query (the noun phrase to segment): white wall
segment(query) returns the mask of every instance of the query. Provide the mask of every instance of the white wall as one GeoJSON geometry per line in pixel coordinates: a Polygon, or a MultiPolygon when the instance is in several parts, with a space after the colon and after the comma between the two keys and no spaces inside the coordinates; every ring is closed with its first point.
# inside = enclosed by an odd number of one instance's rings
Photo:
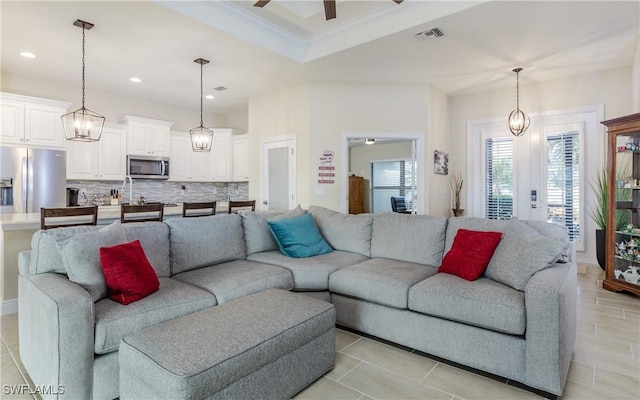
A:
{"type": "Polygon", "coordinates": [[[633,95],[633,112],[640,112],[640,39],[637,44],[636,52],[632,69],[633,95]]]}
{"type": "MultiPolygon", "coordinates": [[[[106,117],[106,122],[119,123],[122,116],[127,115],[132,115],[175,122],[171,130],[182,131],[187,131],[199,125],[200,119],[200,110],[196,100],[192,109],[159,102],[151,102],[137,98],[113,93],[91,90],[86,93],[86,107],[106,117]]],[[[75,86],[71,87],[47,80],[38,80],[37,78],[20,76],[2,72],[1,91],[11,93],[70,102],[69,111],[81,108],[81,92],[77,90],[75,86]]],[[[226,114],[213,113],[204,113],[204,125],[211,127],[227,127],[227,121],[226,114]]]]}
{"type": "MultiPolygon", "coordinates": [[[[604,104],[605,119],[619,117],[634,112],[633,76],[632,67],[627,67],[557,80],[523,85],[521,78],[520,95],[520,107],[526,112],[531,114],[593,105],[604,104]]],[[[515,108],[513,88],[505,88],[492,91],[452,97],[449,102],[450,136],[450,143],[456,143],[455,147],[451,147],[450,159],[461,160],[460,168],[466,180],[467,166],[466,162],[467,142],[467,121],[495,118],[506,118],[509,112],[515,108]]],[[[601,126],[602,140],[597,143],[586,143],[587,150],[592,149],[598,156],[585,160],[588,169],[586,173],[586,182],[591,182],[597,170],[605,161],[605,128],[601,126]]],[[[588,217],[585,229],[586,252],[578,254],[578,261],[595,263],[595,223],[588,217]]],[[[590,189],[585,188],[587,206],[593,203],[593,197],[590,189]]],[[[466,187],[463,187],[463,205],[466,201],[466,187]]],[[[587,207],[587,213],[591,212],[587,207]]]]}
{"type": "Polygon", "coordinates": [[[248,107],[241,110],[231,113],[227,113],[227,127],[237,129],[248,132],[248,107]]]}

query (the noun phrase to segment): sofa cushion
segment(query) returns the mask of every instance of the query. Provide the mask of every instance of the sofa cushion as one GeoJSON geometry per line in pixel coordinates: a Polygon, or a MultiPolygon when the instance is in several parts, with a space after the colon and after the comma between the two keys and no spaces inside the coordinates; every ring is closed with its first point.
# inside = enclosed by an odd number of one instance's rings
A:
{"type": "Polygon", "coordinates": [[[373,225],[371,247],[371,258],[379,257],[435,266],[439,266],[443,257],[447,219],[442,217],[423,215],[413,215],[388,212],[389,213],[373,213],[373,225]]]}
{"type": "MultiPolygon", "coordinates": [[[[72,235],[80,233],[96,231],[102,227],[96,226],[75,226],[44,230],[38,230],[33,234],[31,242],[31,254],[29,268],[29,274],[45,273],[50,272],[67,274],[56,242],[55,235],[61,233],[72,235]]],[[[159,277],[170,277],[169,238],[169,228],[164,222],[144,222],[144,223],[128,224],[123,225],[127,241],[140,240],[151,264],[159,277]]]]}
{"type": "Polygon", "coordinates": [[[294,290],[309,290],[313,291],[328,290],[329,286],[329,275],[334,272],[342,268],[367,260],[369,258],[360,254],[336,250],[330,253],[320,255],[312,257],[296,259],[288,257],[277,251],[261,252],[250,255],[246,258],[250,260],[280,266],[288,269],[292,272],[294,284],[294,290]]]}
{"type": "Polygon", "coordinates": [[[470,281],[476,280],[483,274],[489,263],[494,252],[500,241],[502,233],[498,232],[474,231],[463,229],[459,229],[454,240],[452,247],[445,255],[438,272],[449,273],[470,281]]]}
{"type": "Polygon", "coordinates": [[[564,248],[558,256],[557,262],[565,262],[574,261],[570,259],[572,255],[571,247],[572,245],[569,239],[569,231],[567,227],[556,223],[551,223],[543,221],[522,220],[523,223],[539,232],[542,235],[548,237],[552,237],[560,241],[564,244],[564,248]]]}
{"type": "Polygon", "coordinates": [[[324,239],[320,233],[315,223],[311,214],[306,214],[297,217],[293,217],[278,221],[267,221],[270,228],[282,253],[290,257],[299,258],[303,258],[328,253],[333,250],[324,239]]]}
{"type": "Polygon", "coordinates": [[[278,250],[278,245],[267,223],[268,220],[276,221],[297,216],[303,215],[307,212],[298,205],[295,209],[284,212],[246,212],[240,214],[243,229],[247,255],[259,252],[266,251],[278,250]]]}
{"type": "Polygon", "coordinates": [[[402,309],[406,309],[408,305],[408,290],[417,283],[437,273],[437,268],[420,264],[382,258],[374,258],[339,270],[330,275],[329,286],[331,292],[340,294],[384,305],[402,309]]]}
{"type": "Polygon", "coordinates": [[[237,213],[194,218],[172,218],[167,221],[170,231],[171,265],[172,275],[198,268],[233,260],[244,259],[246,255],[240,216],[237,213]]]}
{"type": "Polygon", "coordinates": [[[139,240],[109,247],[100,247],[100,259],[102,267],[109,293],[109,297],[113,300],[125,305],[139,300],[157,291],[159,287],[159,283],[158,278],[153,268],[149,262],[141,245],[139,240]]]}
{"type": "Polygon", "coordinates": [[[63,231],[58,232],[55,237],[64,266],[70,280],[85,289],[95,302],[107,296],[108,291],[100,260],[99,248],[103,246],[110,246],[126,242],[126,236],[121,224],[117,222],[97,230],[69,235],[63,231]]]}
{"type": "Polygon", "coordinates": [[[181,273],[173,276],[173,279],[190,284],[209,291],[215,295],[219,305],[232,300],[270,288],[275,288],[289,290],[293,289],[293,279],[290,270],[273,265],[244,260],[238,260],[181,273]]]}
{"type": "Polygon", "coordinates": [[[108,298],[102,299],[95,304],[95,353],[102,354],[117,351],[122,337],[158,323],[172,319],[216,305],[216,298],[208,291],[168,278],[159,278],[160,286],[158,291],[138,301],[125,306],[108,298]]]}
{"type": "Polygon", "coordinates": [[[409,291],[409,309],[421,313],[444,318],[510,334],[523,335],[525,331],[526,321],[526,313],[524,297],[524,293],[487,278],[481,278],[472,282],[466,280],[450,274],[437,274],[413,286],[409,291]]]}
{"type": "Polygon", "coordinates": [[[312,214],[320,232],[331,247],[335,250],[342,250],[361,254],[370,258],[371,252],[371,239],[373,220],[372,214],[361,214],[355,215],[345,214],[325,208],[317,206],[310,206],[309,211],[312,214]]]}
{"type": "Polygon", "coordinates": [[[548,267],[557,261],[566,246],[566,242],[555,237],[543,236],[536,230],[519,220],[493,220],[478,218],[451,218],[447,230],[447,248],[449,248],[458,229],[489,230],[502,232],[503,236],[485,272],[484,276],[522,291],[531,277],[537,272],[548,267]]]}

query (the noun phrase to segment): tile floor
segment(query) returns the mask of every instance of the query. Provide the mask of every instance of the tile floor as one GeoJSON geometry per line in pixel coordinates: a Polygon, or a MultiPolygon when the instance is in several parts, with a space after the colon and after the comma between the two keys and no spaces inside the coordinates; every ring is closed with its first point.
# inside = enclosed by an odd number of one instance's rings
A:
{"type": "MultiPolygon", "coordinates": [[[[419,354],[392,346],[343,330],[336,330],[336,367],[297,396],[295,400],[312,399],[446,399],[452,400],[475,399],[533,399],[542,397],[507,384],[430,359],[419,354]]],[[[632,295],[609,292],[598,287],[603,274],[598,266],[581,265],[578,283],[578,335],[563,399],[640,399],[640,299],[632,295]]],[[[0,382],[2,399],[34,399],[28,392],[21,395],[7,395],[5,385],[23,385],[31,382],[19,359],[17,315],[2,316],[0,352],[1,360],[0,382]]]]}

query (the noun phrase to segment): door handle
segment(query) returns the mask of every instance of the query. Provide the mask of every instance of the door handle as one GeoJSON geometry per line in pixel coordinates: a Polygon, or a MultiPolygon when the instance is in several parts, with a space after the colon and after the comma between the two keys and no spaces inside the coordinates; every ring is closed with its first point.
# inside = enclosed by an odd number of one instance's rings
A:
{"type": "Polygon", "coordinates": [[[262,202],[264,205],[268,205],[268,200],[267,202],[266,200],[262,202]]]}

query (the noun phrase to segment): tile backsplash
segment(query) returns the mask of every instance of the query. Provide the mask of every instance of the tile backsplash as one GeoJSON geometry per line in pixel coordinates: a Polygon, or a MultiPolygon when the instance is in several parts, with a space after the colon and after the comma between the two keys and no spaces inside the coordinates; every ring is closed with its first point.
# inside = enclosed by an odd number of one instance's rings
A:
{"type": "MultiPolygon", "coordinates": [[[[208,201],[226,201],[229,197],[233,200],[248,200],[248,182],[178,182],[161,180],[133,179],[133,200],[137,201],[143,195],[148,202],[176,203],[208,201]]],[[[129,182],[127,181],[123,192],[123,181],[101,181],[67,180],[67,187],[86,189],[88,201],[87,205],[92,205],[95,196],[102,194],[107,201],[112,189],[118,190],[125,202],[129,200],[129,182]]],[[[79,199],[81,205],[85,200],[79,199]]]]}

